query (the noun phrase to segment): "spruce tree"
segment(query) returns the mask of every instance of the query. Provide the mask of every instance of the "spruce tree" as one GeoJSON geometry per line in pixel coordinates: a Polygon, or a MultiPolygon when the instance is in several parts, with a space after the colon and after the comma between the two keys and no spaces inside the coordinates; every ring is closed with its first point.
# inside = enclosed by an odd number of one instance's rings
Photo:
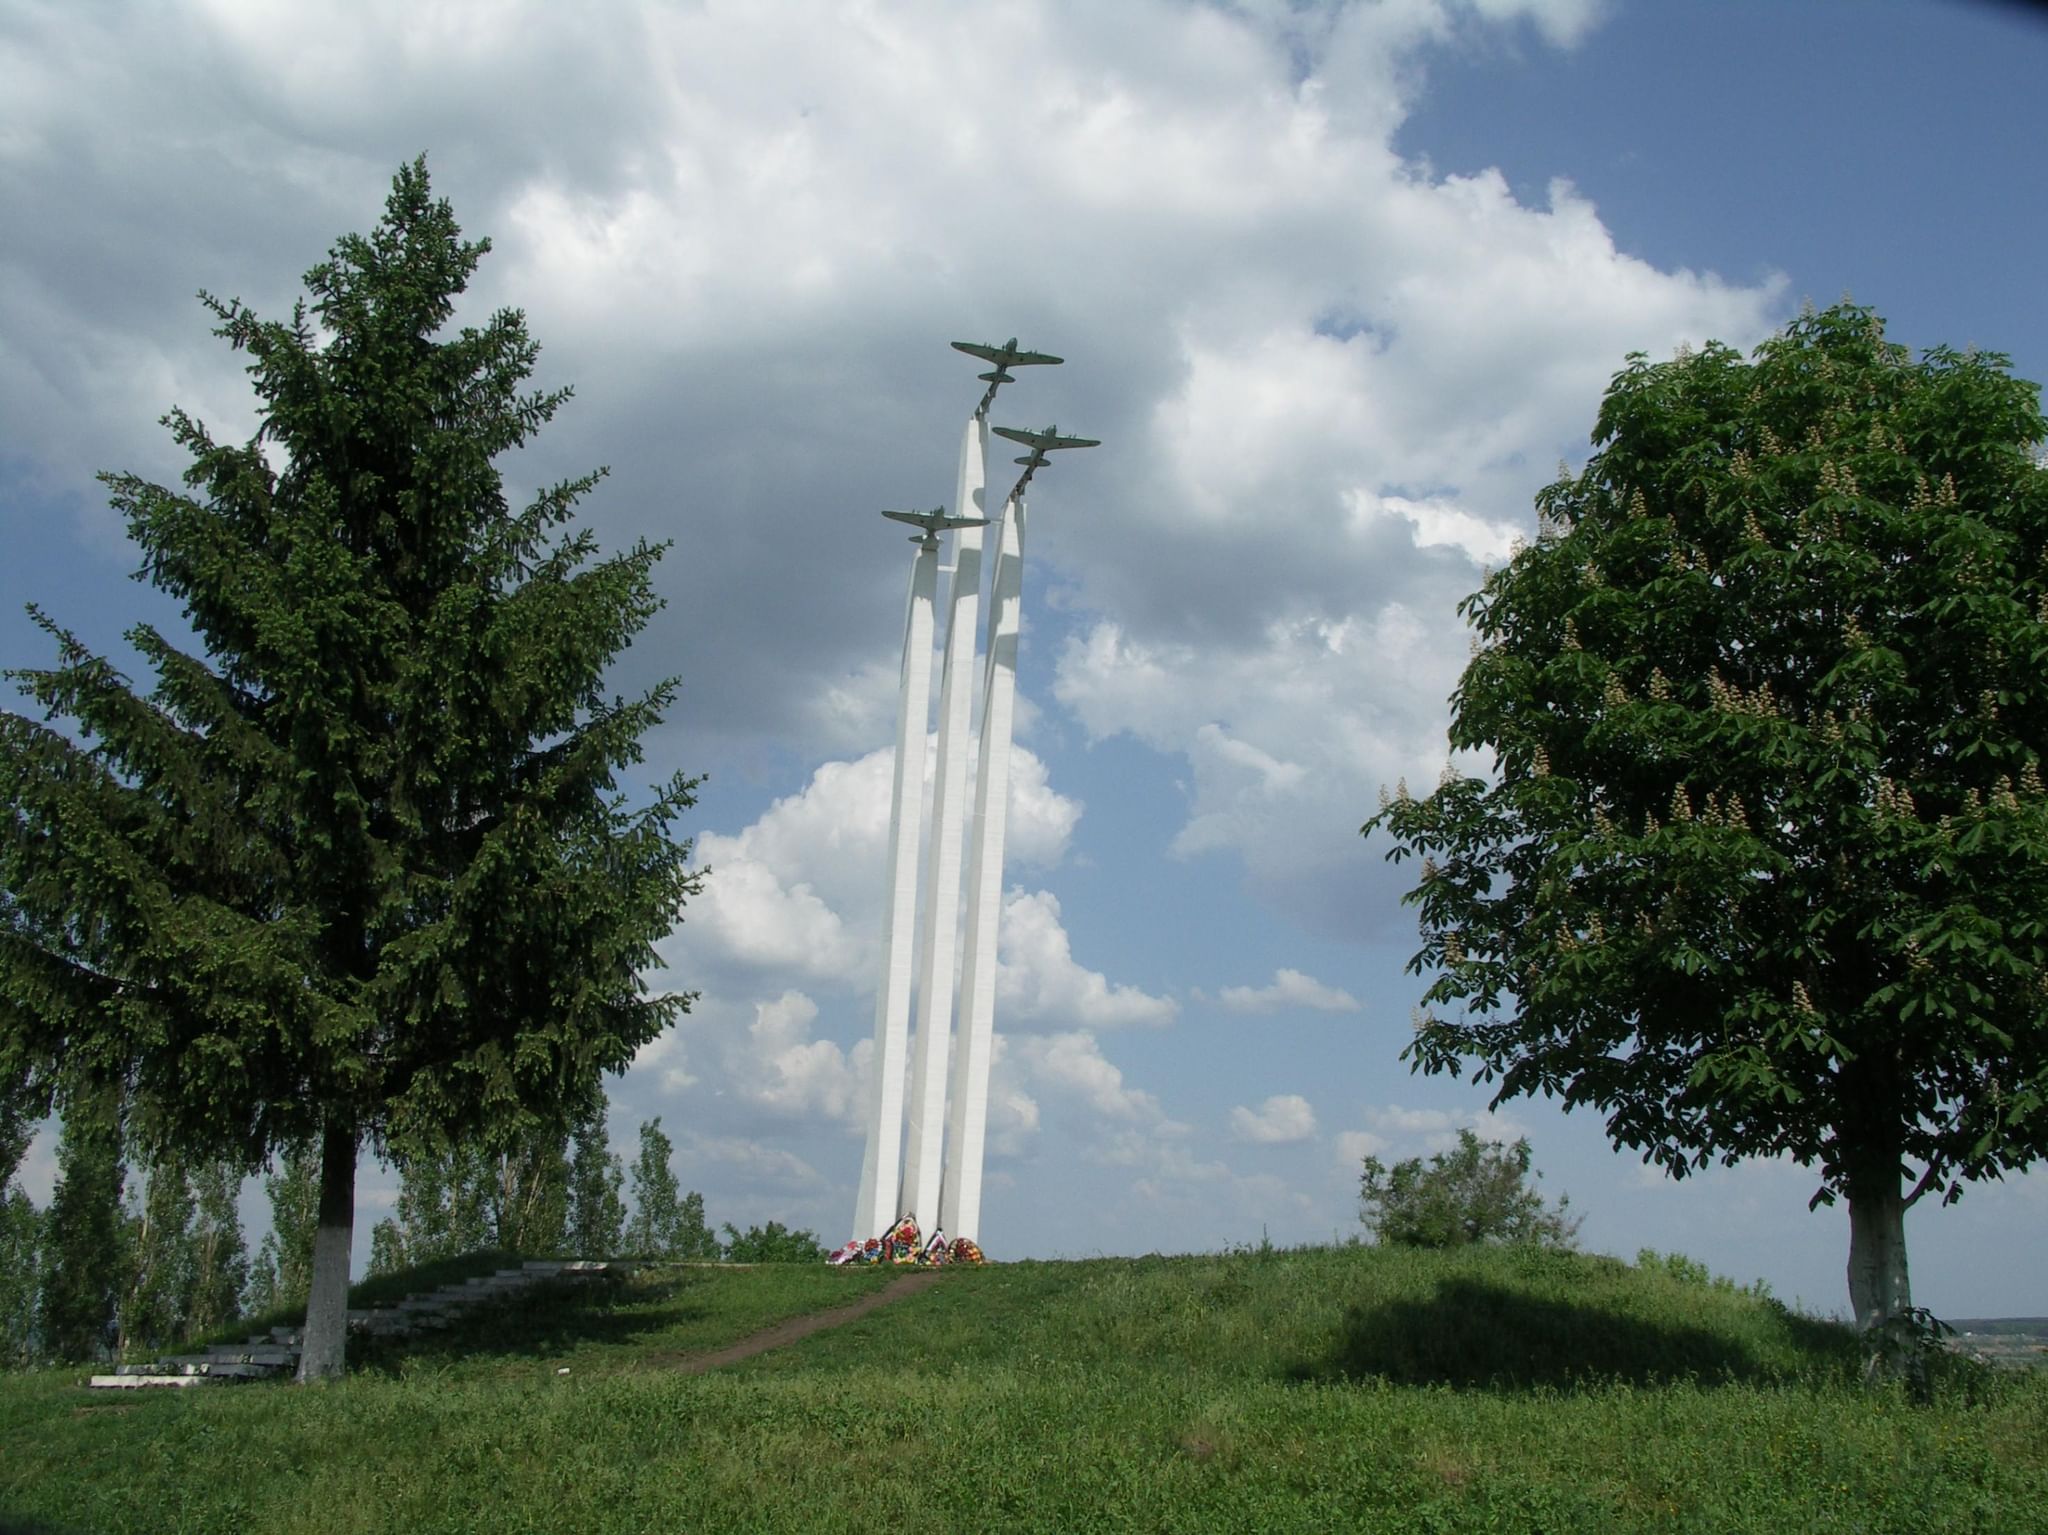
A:
{"type": "Polygon", "coordinates": [[[621,788],[674,685],[625,699],[604,692],[605,670],[660,605],[651,584],[655,545],[599,559],[592,535],[566,527],[597,473],[544,488],[523,511],[508,506],[494,461],[546,425],[569,392],[526,390],[538,352],[515,310],[448,333],[458,300],[489,243],[466,242],[420,161],[401,169],[374,230],[341,239],[305,279],[309,295],[284,322],[202,295],[223,340],[247,356],[261,424],[247,444],[217,443],[200,421],[174,408],[165,425],[190,458],[185,494],[124,473],[104,477],[152,583],[179,600],[200,647],[188,652],[146,624],[127,636],[156,678],[147,694],[47,618],[56,664],[17,676],[49,722],[0,711],[0,1064],[43,1100],[131,1092],[142,1139],[258,1166],[276,1147],[310,1142],[320,1158],[319,1211],[301,1377],[340,1371],[358,1154],[440,1136],[497,1147],[589,1108],[604,1070],[621,1070],[689,1001],[648,995],[639,975],[697,881],[671,825],[692,802],[693,780],[621,788]]]}

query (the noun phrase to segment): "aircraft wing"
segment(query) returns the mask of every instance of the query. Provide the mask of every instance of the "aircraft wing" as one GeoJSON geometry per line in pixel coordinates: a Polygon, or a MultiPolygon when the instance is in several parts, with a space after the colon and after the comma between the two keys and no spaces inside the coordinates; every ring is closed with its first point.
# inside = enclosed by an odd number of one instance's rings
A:
{"type": "Polygon", "coordinates": [[[989,519],[981,518],[951,517],[941,507],[930,512],[911,512],[883,509],[882,516],[934,533],[960,528],[986,526],[989,519]]]}
{"type": "Polygon", "coordinates": [[[1056,427],[1037,431],[996,426],[991,429],[998,435],[1027,446],[1040,453],[1057,449],[1090,447],[1100,445],[1100,440],[1058,435],[1056,427]]]}
{"type": "Polygon", "coordinates": [[[1000,370],[1016,365],[1058,365],[1064,359],[1050,354],[1020,349],[1013,337],[1010,342],[1000,346],[960,341],[950,343],[953,348],[990,363],[1000,370]]]}

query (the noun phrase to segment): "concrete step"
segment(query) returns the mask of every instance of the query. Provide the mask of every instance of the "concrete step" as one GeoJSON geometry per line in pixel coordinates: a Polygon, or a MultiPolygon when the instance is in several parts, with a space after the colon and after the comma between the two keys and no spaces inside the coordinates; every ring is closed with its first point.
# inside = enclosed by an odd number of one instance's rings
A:
{"type": "Polygon", "coordinates": [[[295,1365],[300,1357],[300,1350],[296,1347],[274,1345],[266,1347],[214,1346],[197,1355],[175,1356],[170,1362],[192,1360],[276,1367],[295,1365]]]}
{"type": "MultiPolygon", "coordinates": [[[[349,1331],[359,1334],[402,1337],[421,1330],[446,1328],[475,1306],[515,1294],[549,1280],[598,1278],[631,1267],[598,1260],[525,1260],[518,1266],[406,1297],[390,1307],[351,1308],[346,1314],[349,1331]]],[[[297,1367],[303,1329],[277,1326],[267,1334],[251,1336],[245,1344],[211,1345],[204,1354],[179,1356],[146,1364],[119,1365],[113,1373],[92,1376],[89,1383],[96,1388],[135,1389],[146,1386],[184,1387],[218,1380],[275,1378],[297,1367]]]]}
{"type": "Polygon", "coordinates": [[[194,1375],[223,1379],[262,1379],[273,1378],[294,1368],[298,1360],[253,1361],[218,1359],[202,1356],[184,1356],[161,1361],[153,1369],[153,1373],[194,1375]]]}

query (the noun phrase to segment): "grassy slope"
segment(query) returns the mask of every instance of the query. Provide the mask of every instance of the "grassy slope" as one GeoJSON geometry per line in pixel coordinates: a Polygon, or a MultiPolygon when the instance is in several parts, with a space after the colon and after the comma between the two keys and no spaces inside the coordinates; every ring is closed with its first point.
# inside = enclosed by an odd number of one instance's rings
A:
{"type": "Polygon", "coordinates": [[[922,1296],[717,1375],[686,1377],[661,1366],[781,1317],[855,1298],[889,1276],[812,1268],[650,1275],[610,1305],[534,1307],[505,1323],[515,1348],[459,1340],[381,1357],[348,1382],[322,1390],[256,1387],[108,1401],[50,1373],[0,1383],[0,1524],[40,1530],[519,1531],[994,1529],[1336,1530],[2015,1531],[2048,1528],[2048,1380],[2030,1376],[1953,1389],[1929,1407],[1853,1388],[1843,1335],[1748,1297],[1598,1260],[1495,1253],[1448,1257],[1341,1249],[1199,1258],[1008,1265],[949,1274],[922,1296]]]}

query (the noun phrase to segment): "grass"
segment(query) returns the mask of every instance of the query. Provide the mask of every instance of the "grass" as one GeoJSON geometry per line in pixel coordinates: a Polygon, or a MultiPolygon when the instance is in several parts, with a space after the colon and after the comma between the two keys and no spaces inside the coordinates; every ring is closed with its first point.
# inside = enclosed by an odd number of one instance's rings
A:
{"type": "Polygon", "coordinates": [[[1846,1334],[1752,1295],[1601,1259],[1532,1253],[1425,1254],[1337,1248],[1186,1258],[1016,1264],[947,1272],[924,1294],[723,1371],[688,1376],[672,1364],[779,1319],[850,1301],[895,1276],[812,1267],[647,1271],[615,1290],[526,1301],[471,1330],[367,1357],[351,1379],[323,1389],[259,1386],[116,1399],[79,1391],[76,1371],[0,1379],[0,1528],[38,1532],[213,1531],[873,1530],[885,1526],[1022,1530],[2023,1532],[2048,1526],[2048,1377],[1957,1370],[1926,1404],[1854,1385],[1855,1349],[1846,1334]]]}

